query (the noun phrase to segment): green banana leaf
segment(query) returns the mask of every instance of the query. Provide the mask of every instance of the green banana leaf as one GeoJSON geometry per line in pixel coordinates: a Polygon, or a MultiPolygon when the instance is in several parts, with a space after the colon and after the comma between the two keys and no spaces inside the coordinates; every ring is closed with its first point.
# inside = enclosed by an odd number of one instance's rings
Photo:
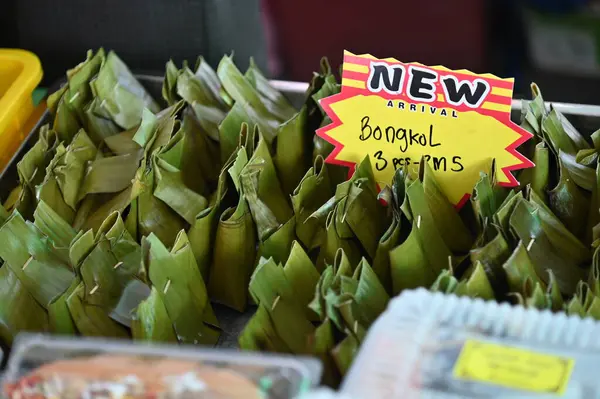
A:
{"type": "Polygon", "coordinates": [[[73,138],[71,143],[66,150],[57,161],[53,169],[53,173],[56,178],[66,204],[70,206],[73,210],[77,210],[77,204],[79,201],[79,192],[85,177],[88,166],[97,156],[97,148],[88,136],[84,130],[80,130],[73,138]]]}
{"type": "MultiPolygon", "coordinates": [[[[368,184],[363,184],[366,180],[360,179],[351,188],[343,213],[342,218],[349,226],[353,235],[357,237],[366,253],[369,255],[370,259],[374,259],[377,249],[379,239],[387,229],[391,221],[386,215],[385,209],[378,200],[376,192],[371,191],[368,184]]],[[[342,209],[340,205],[338,211],[342,209]]]]}
{"type": "Polygon", "coordinates": [[[241,312],[245,311],[247,304],[247,288],[254,266],[256,255],[256,231],[247,202],[242,194],[236,207],[226,209],[220,217],[215,236],[212,264],[210,270],[210,277],[208,287],[211,298],[216,301],[241,312]]]}
{"type": "MultiPolygon", "coordinates": [[[[313,135],[313,163],[317,157],[321,157],[326,160],[335,148],[333,145],[318,135],[313,135]]],[[[328,167],[327,172],[332,185],[341,184],[347,180],[349,173],[348,168],[343,166],[330,164],[328,167]]],[[[325,117],[319,127],[323,127],[333,123],[329,117],[325,117]]]]}
{"type": "Polygon", "coordinates": [[[302,179],[305,173],[310,167],[312,162],[311,141],[311,136],[313,133],[308,130],[307,124],[308,112],[306,106],[280,126],[277,136],[275,154],[273,161],[282,185],[283,192],[287,195],[292,194],[302,179]]]}
{"type": "Polygon", "coordinates": [[[354,299],[361,310],[361,314],[365,317],[362,321],[363,326],[370,326],[375,320],[385,309],[390,298],[385,289],[365,258],[363,258],[357,267],[354,273],[353,279],[358,280],[358,285],[354,295],[354,299]]]}
{"type": "Polygon", "coordinates": [[[574,296],[565,307],[566,313],[570,316],[578,316],[583,318],[585,315],[585,310],[578,297],[574,296]]]}
{"type": "Polygon", "coordinates": [[[324,73],[322,86],[311,96],[312,100],[317,104],[319,104],[320,100],[324,98],[329,97],[340,92],[340,87],[336,80],[335,76],[330,71],[322,71],[326,73],[324,73]]]}
{"type": "Polygon", "coordinates": [[[542,125],[543,132],[548,139],[552,149],[557,156],[560,151],[575,156],[579,150],[590,148],[584,138],[577,132],[564,124],[565,118],[560,112],[553,108],[543,120],[542,125]]]}
{"type": "Polygon", "coordinates": [[[177,236],[175,243],[170,252],[153,233],[145,239],[150,247],[150,260],[148,268],[148,274],[153,287],[157,289],[162,301],[171,320],[179,342],[190,344],[203,344],[214,345],[218,341],[220,333],[219,325],[208,298],[206,286],[195,262],[194,256],[185,232],[181,231],[177,236]]]}
{"type": "Polygon", "coordinates": [[[248,131],[254,131],[254,124],[251,118],[248,114],[244,104],[240,102],[236,102],[226,116],[219,126],[219,142],[221,162],[223,163],[237,150],[241,133],[244,129],[248,129],[248,131]]]}
{"type": "Polygon", "coordinates": [[[101,68],[101,64],[105,62],[105,54],[102,48],[95,55],[92,51],[88,51],[86,60],[67,72],[67,85],[51,95],[48,100],[49,108],[54,115],[54,122],[53,127],[58,133],[60,138],[68,144],[72,138],[81,127],[89,127],[84,125],[85,117],[85,106],[92,101],[92,94],[89,84],[95,77],[101,68]]]}
{"type": "Polygon", "coordinates": [[[48,322],[50,327],[50,331],[55,334],[66,335],[76,335],[78,332],[75,322],[68,307],[67,300],[70,295],[75,291],[80,282],[79,278],[74,278],[72,281],[71,286],[63,293],[52,301],[48,306],[48,322]]]}
{"type": "Polygon", "coordinates": [[[516,206],[524,197],[522,192],[520,190],[519,192],[511,191],[500,207],[497,212],[494,216],[494,223],[500,227],[500,231],[508,242],[514,242],[516,238],[510,228],[510,218],[516,206]]]}
{"type": "Polygon", "coordinates": [[[336,252],[333,264],[333,270],[336,277],[346,276],[347,277],[352,277],[354,274],[355,266],[353,266],[358,264],[353,262],[347,257],[345,252],[343,248],[339,248],[336,252]]]}
{"type": "Polygon", "coordinates": [[[141,192],[137,198],[138,218],[138,234],[141,236],[147,236],[151,234],[155,234],[161,242],[168,246],[172,245],[178,232],[186,227],[186,222],[169,206],[154,195],[155,183],[155,170],[153,167],[147,168],[155,162],[148,163],[143,161],[135,180],[139,182],[141,192]],[[146,167],[142,166],[146,164],[146,167]]]}
{"type": "Polygon", "coordinates": [[[549,278],[549,282],[546,294],[552,310],[555,311],[559,311],[563,308],[564,304],[563,299],[558,282],[552,271],[548,269],[549,278]]]}
{"type": "Polygon", "coordinates": [[[594,252],[592,263],[589,274],[587,282],[590,289],[596,296],[600,296],[600,249],[597,247],[594,252]]]}
{"type": "Polygon", "coordinates": [[[591,317],[596,320],[600,320],[600,299],[596,296],[594,296],[592,301],[588,307],[586,313],[586,317],[591,317]]]}
{"type": "Polygon", "coordinates": [[[288,258],[283,268],[286,279],[290,282],[294,292],[294,297],[297,302],[304,311],[308,320],[313,321],[319,321],[318,315],[308,306],[313,298],[320,278],[320,274],[300,244],[296,241],[294,241],[288,258]]]}
{"type": "Polygon", "coordinates": [[[401,168],[396,171],[392,180],[391,192],[392,194],[392,209],[398,219],[403,215],[409,222],[413,222],[413,217],[408,196],[407,195],[407,188],[413,183],[408,173],[407,168],[401,168]]]}
{"type": "Polygon", "coordinates": [[[221,83],[217,74],[214,70],[202,56],[199,56],[196,63],[195,68],[195,75],[198,79],[200,83],[204,86],[206,92],[210,92],[215,101],[217,101],[221,103],[223,107],[227,107],[227,102],[221,98],[222,92],[221,83]]]}
{"type": "MultiPolygon", "coordinates": [[[[119,261],[114,255],[111,250],[109,241],[103,235],[99,235],[96,239],[96,244],[89,254],[82,262],[79,268],[79,272],[84,286],[87,292],[84,298],[86,306],[94,306],[104,309],[107,314],[117,305],[125,282],[129,279],[129,276],[123,276],[117,272],[119,261]]],[[[78,323],[77,319],[74,320],[78,323]]]]}
{"type": "Polygon", "coordinates": [[[430,288],[431,291],[436,292],[440,292],[444,294],[454,294],[458,288],[459,282],[457,278],[453,274],[452,270],[443,270],[438,276],[430,288]]]}
{"type": "Polygon", "coordinates": [[[292,194],[291,198],[296,221],[296,234],[298,238],[303,245],[310,250],[319,246],[324,242],[325,236],[325,224],[320,224],[319,219],[309,217],[315,212],[334,194],[331,186],[327,169],[329,165],[325,164],[323,158],[319,156],[315,159],[313,167],[308,170],[303,178],[292,194]]]}
{"type": "MultiPolygon", "coordinates": [[[[452,205],[442,192],[434,177],[433,171],[427,162],[422,159],[420,166],[420,171],[425,200],[437,229],[447,247],[454,253],[465,253],[470,249],[474,239],[469,231],[452,205]]],[[[491,207],[494,203],[492,199],[487,197],[488,193],[480,193],[479,197],[487,196],[483,201],[488,201],[487,208],[491,207]]],[[[411,202],[411,209],[414,205],[412,199],[411,202]]],[[[412,191],[409,187],[408,192],[412,191]]],[[[444,263],[448,262],[445,258],[444,263]]]]}
{"type": "Polygon", "coordinates": [[[40,201],[34,213],[34,224],[49,240],[54,250],[64,263],[68,264],[70,260],[69,255],[69,247],[76,235],[76,231],[67,223],[43,201],[40,201]]]}
{"type": "Polygon", "coordinates": [[[562,125],[562,127],[565,133],[571,140],[579,150],[591,149],[590,145],[583,135],[579,132],[577,130],[565,116],[560,111],[555,111],[558,118],[562,125]]]}
{"type": "MultiPolygon", "coordinates": [[[[159,125],[159,120],[155,114],[146,108],[144,108],[141,116],[141,120],[131,140],[136,143],[139,147],[147,149],[146,152],[150,148],[152,141],[157,133],[157,129],[159,125]]],[[[117,139],[113,137],[108,141],[117,139]]],[[[127,154],[130,151],[126,151],[127,154]]]]}
{"type": "Polygon", "coordinates": [[[303,310],[289,301],[281,297],[278,298],[269,311],[275,330],[287,347],[295,354],[308,354],[308,337],[314,334],[316,328],[304,316],[303,310]]]}
{"type": "MultiPolygon", "coordinates": [[[[349,195],[343,196],[336,206],[335,209],[333,222],[335,223],[335,227],[338,234],[342,239],[352,239],[356,237],[356,236],[349,224],[346,215],[347,203],[351,201],[351,199],[349,195]]],[[[356,188],[353,184],[350,188],[356,188]]],[[[351,191],[359,191],[357,189],[351,191]]]]}
{"type": "Polygon", "coordinates": [[[436,274],[429,262],[424,246],[424,242],[422,237],[426,237],[426,233],[422,234],[417,226],[417,221],[415,220],[412,225],[412,229],[406,240],[389,252],[392,287],[392,292],[394,296],[406,289],[411,289],[425,286],[429,286],[436,280],[436,274]]]}
{"type": "Polygon", "coordinates": [[[59,143],[56,132],[47,125],[40,127],[39,137],[31,149],[28,150],[17,164],[17,171],[21,185],[27,185],[32,189],[43,181],[46,168],[54,157],[55,150],[59,143]]]}
{"type": "Polygon", "coordinates": [[[392,294],[392,283],[390,259],[390,251],[401,243],[401,230],[402,226],[401,221],[398,217],[393,217],[392,222],[386,231],[379,240],[375,255],[373,259],[373,270],[388,294],[392,294]]]}
{"type": "Polygon", "coordinates": [[[198,214],[208,207],[208,200],[203,196],[195,192],[186,186],[183,180],[182,171],[171,165],[160,157],[165,153],[159,152],[153,159],[153,166],[155,173],[156,185],[154,191],[154,196],[166,204],[190,225],[194,222],[198,214]]]}
{"type": "Polygon", "coordinates": [[[143,109],[147,108],[154,113],[158,112],[160,109],[158,105],[146,91],[116,54],[112,51],[108,53],[99,71],[97,76],[90,84],[93,93],[102,103],[101,107],[111,118],[118,125],[124,129],[129,129],[133,128],[139,124],[142,116],[143,109]]]}
{"type": "Polygon", "coordinates": [[[101,108],[101,101],[97,98],[95,98],[83,108],[83,124],[93,142],[98,145],[102,143],[102,141],[121,132],[123,129],[113,122],[112,119],[102,116],[103,112],[101,108]]]}
{"type": "Polygon", "coordinates": [[[295,115],[296,111],[283,94],[274,88],[266,77],[262,73],[252,58],[250,58],[250,64],[248,70],[246,71],[245,78],[256,91],[265,107],[266,107],[269,113],[282,122],[290,120],[295,115]]]}
{"type": "Polygon", "coordinates": [[[268,143],[272,143],[276,136],[279,125],[282,121],[270,112],[257,90],[252,85],[248,79],[243,76],[234,63],[231,56],[224,56],[219,63],[217,70],[217,74],[222,84],[223,90],[236,101],[234,107],[239,104],[244,108],[244,112],[249,116],[248,122],[252,122],[252,128],[256,125],[260,127],[261,132],[268,143]]]}
{"type": "MultiPolygon", "coordinates": [[[[200,125],[211,139],[215,140],[219,139],[218,129],[219,125],[224,119],[228,110],[227,105],[222,101],[220,97],[216,97],[210,88],[197,76],[188,68],[183,68],[177,80],[177,94],[191,105],[192,110],[200,125]]],[[[211,67],[205,64],[205,67],[209,68],[211,67]]]]}
{"type": "Polygon", "coordinates": [[[181,128],[184,136],[184,140],[181,157],[181,168],[184,182],[188,187],[201,194],[206,196],[215,188],[219,178],[221,162],[220,157],[220,151],[217,142],[213,140],[205,133],[192,115],[188,112],[184,112],[182,124],[181,128]]]}
{"type": "Polygon", "coordinates": [[[252,156],[245,167],[246,171],[256,170],[260,170],[258,177],[257,192],[258,198],[273,212],[279,223],[283,223],[290,219],[293,214],[290,202],[289,197],[284,194],[282,187],[277,177],[277,173],[272,159],[267,141],[258,133],[260,138],[252,156]]]}
{"type": "Polygon", "coordinates": [[[141,259],[142,255],[140,246],[127,230],[121,216],[118,212],[113,212],[104,222],[99,229],[96,235],[96,240],[107,239],[110,247],[110,251],[119,265],[115,270],[118,280],[122,282],[120,286],[124,287],[129,279],[143,276],[143,271],[141,267],[141,259]]]}
{"type": "Polygon", "coordinates": [[[475,298],[480,298],[486,300],[495,300],[495,294],[484,267],[481,262],[477,261],[474,265],[474,268],[473,272],[467,280],[461,281],[456,289],[456,295],[464,295],[475,298]]]}
{"type": "Polygon", "coordinates": [[[334,280],[335,274],[333,266],[329,265],[323,271],[315,289],[315,294],[312,301],[309,304],[309,308],[313,310],[319,316],[321,321],[324,321],[326,317],[326,308],[325,297],[330,287],[334,280]]]}
{"type": "Polygon", "coordinates": [[[494,238],[481,248],[475,248],[471,250],[469,256],[473,265],[479,262],[484,266],[489,280],[493,287],[498,291],[504,291],[507,285],[507,280],[505,272],[502,266],[508,260],[511,255],[511,249],[504,237],[494,225],[488,230],[494,230],[495,234],[494,238]]]}
{"type": "Polygon", "coordinates": [[[334,210],[328,214],[325,226],[326,232],[326,236],[325,241],[319,252],[319,256],[317,262],[317,268],[322,269],[324,265],[333,264],[338,249],[342,249],[349,259],[352,264],[357,264],[362,257],[361,251],[358,244],[355,240],[342,238],[338,232],[335,221],[338,204],[334,210]]]}
{"type": "Polygon", "coordinates": [[[46,169],[46,174],[43,182],[36,187],[35,195],[38,201],[43,200],[68,223],[72,223],[75,216],[75,211],[65,201],[62,192],[58,183],[58,178],[54,175],[54,170],[61,160],[67,149],[61,144],[59,144],[54,157],[46,169]]]}
{"type": "Polygon", "coordinates": [[[67,72],[68,83],[65,95],[67,95],[69,104],[75,109],[79,111],[81,107],[76,105],[84,104],[90,100],[92,94],[89,83],[99,71],[102,65],[105,61],[106,54],[103,48],[101,48],[95,53],[89,49],[86,60],[67,72]]]}
{"type": "Polygon", "coordinates": [[[204,280],[209,282],[209,275],[212,259],[215,236],[217,227],[222,210],[222,202],[227,190],[226,181],[230,164],[225,166],[220,175],[218,184],[214,199],[214,203],[208,208],[197,215],[188,232],[188,238],[198,266],[204,280]]]}
{"type": "Polygon", "coordinates": [[[548,148],[543,141],[535,146],[535,154],[533,160],[535,166],[533,169],[533,174],[531,182],[531,189],[537,194],[546,202],[547,194],[546,195],[549,182],[550,156],[548,148]]]}
{"type": "Polygon", "coordinates": [[[544,289],[546,285],[537,274],[533,263],[529,256],[525,245],[522,240],[520,241],[510,256],[502,266],[505,272],[509,289],[512,292],[522,292],[526,280],[530,280],[534,285],[539,283],[544,289]]]}
{"type": "Polygon", "coordinates": [[[441,233],[436,222],[437,213],[433,215],[432,210],[434,208],[429,206],[427,196],[423,186],[420,181],[416,180],[407,188],[407,194],[413,215],[416,219],[416,223],[412,227],[416,227],[419,234],[421,243],[427,243],[427,249],[425,253],[431,268],[435,275],[439,274],[442,270],[448,267],[448,259],[452,254],[445,241],[442,235],[448,233],[441,233]]]}
{"type": "Polygon", "coordinates": [[[90,291],[86,291],[86,287],[82,281],[66,300],[68,307],[70,313],[80,334],[93,337],[130,338],[129,332],[126,328],[110,318],[106,310],[99,306],[91,305],[86,301],[93,295],[89,294],[94,287],[90,287],[90,291]]]}
{"type": "Polygon", "coordinates": [[[299,306],[296,300],[291,282],[287,278],[282,266],[274,261],[273,258],[261,258],[258,263],[250,279],[249,286],[249,291],[256,303],[264,305],[268,309],[273,307],[277,301],[283,299],[294,306],[299,306]]]}
{"type": "Polygon", "coordinates": [[[10,347],[17,334],[25,331],[36,332],[44,332],[50,329],[47,312],[29,292],[15,273],[13,273],[11,268],[6,266],[0,267],[0,338],[4,344],[10,347]]]}
{"type": "MultiPolygon", "coordinates": [[[[96,235],[90,249],[89,237],[86,241],[80,241],[85,235],[73,242],[73,246],[77,245],[77,249],[72,252],[73,258],[77,257],[76,253],[86,253],[78,259],[72,259],[80,262],[77,271],[80,276],[79,282],[75,287],[71,286],[70,290],[66,296],[66,303],[71,314],[76,328],[81,334],[91,336],[122,337],[129,337],[129,330],[111,317],[111,312],[118,305],[125,286],[133,277],[135,270],[131,265],[135,260],[125,265],[118,255],[125,261],[131,257],[136,258],[139,266],[140,252],[123,255],[122,242],[128,237],[119,237],[117,230],[123,231],[124,227],[119,214],[114,214],[96,235]]],[[[129,238],[130,246],[133,241],[129,238]]]]}
{"type": "Polygon", "coordinates": [[[81,231],[77,234],[77,236],[73,239],[69,249],[69,258],[72,265],[75,271],[78,271],[83,260],[87,257],[94,247],[95,239],[93,231],[90,229],[85,232],[81,231]]]}
{"type": "Polygon", "coordinates": [[[3,268],[9,267],[26,289],[44,308],[69,287],[74,276],[72,268],[53,248],[52,242],[38,230],[33,223],[25,221],[16,210],[0,228],[0,240],[5,244],[0,247],[0,256],[4,261],[3,268]]]}
{"type": "Polygon", "coordinates": [[[180,72],[175,64],[171,58],[166,64],[165,69],[165,73],[162,90],[162,98],[166,101],[168,105],[172,105],[179,101],[179,97],[177,93],[177,85],[180,72]]]}
{"type": "Polygon", "coordinates": [[[52,128],[57,132],[57,134],[61,141],[68,143],[76,132],[82,127],[75,112],[71,110],[67,103],[68,100],[63,94],[58,101],[57,109],[52,128]]]}
{"type": "Polygon", "coordinates": [[[278,262],[283,263],[287,262],[289,256],[292,248],[292,246],[296,239],[295,230],[296,226],[296,222],[295,218],[291,218],[289,221],[282,225],[267,238],[259,244],[258,254],[262,257],[273,257],[278,262]]]}
{"type": "Polygon", "coordinates": [[[344,331],[349,328],[353,328],[358,325],[359,320],[361,316],[360,311],[356,303],[353,299],[353,293],[356,289],[357,282],[350,277],[344,276],[336,276],[329,288],[325,296],[325,305],[326,317],[331,320],[339,331],[344,331]]]}
{"type": "Polygon", "coordinates": [[[153,286],[149,297],[141,303],[139,305],[136,310],[135,318],[132,323],[131,327],[133,339],[143,341],[154,342],[177,343],[178,339],[172,321],[169,317],[167,310],[158,290],[153,286]]]}
{"type": "Polygon", "coordinates": [[[548,278],[545,274],[546,269],[551,269],[557,279],[560,289],[563,294],[573,294],[577,283],[585,276],[587,271],[571,259],[567,258],[564,253],[557,251],[555,247],[548,237],[542,226],[538,213],[534,212],[535,207],[523,200],[516,205],[510,220],[511,227],[523,242],[528,244],[526,248],[538,276],[546,283],[548,283],[548,278]]]}
{"type": "Polygon", "coordinates": [[[274,326],[268,310],[265,306],[259,305],[257,310],[253,316],[246,325],[240,334],[238,341],[241,349],[246,350],[263,351],[285,353],[294,353],[278,334],[274,326]]]}
{"type": "MultiPolygon", "coordinates": [[[[124,212],[138,194],[133,185],[118,193],[106,195],[94,195],[86,197],[80,204],[77,214],[73,223],[73,227],[77,230],[87,230],[91,229],[97,231],[106,218],[114,212],[124,212]]],[[[134,211],[131,208],[129,215],[134,211]]],[[[137,218],[136,220],[136,228],[137,226],[137,218]]]]}
{"type": "Polygon", "coordinates": [[[549,297],[545,294],[541,284],[537,283],[534,286],[531,280],[526,280],[524,289],[525,296],[523,306],[530,307],[542,310],[546,309],[550,309],[551,305],[549,302],[549,297]]]}
{"type": "Polygon", "coordinates": [[[347,334],[345,338],[330,352],[332,356],[339,372],[341,376],[345,376],[349,369],[358,351],[360,344],[357,338],[352,334],[347,334]]]}
{"type": "Polygon", "coordinates": [[[78,201],[82,200],[86,195],[102,193],[117,193],[126,189],[134,178],[142,160],[143,152],[140,148],[138,152],[102,158],[98,158],[92,162],[88,169],[78,194],[78,201]]]}
{"type": "Polygon", "coordinates": [[[490,229],[494,238],[482,247],[472,249],[469,253],[470,260],[473,264],[479,261],[483,264],[489,267],[500,266],[511,256],[511,249],[509,245],[502,234],[498,231],[496,227],[492,225],[490,229]]]}
{"type": "MultiPolygon", "coordinates": [[[[243,168],[242,174],[239,178],[242,188],[244,194],[256,226],[258,239],[261,242],[268,239],[275,231],[279,229],[281,225],[277,220],[275,215],[267,205],[260,199],[258,194],[261,169],[247,169],[243,168]]],[[[235,174],[235,163],[233,168],[229,170],[231,175],[233,170],[235,174]]],[[[239,179],[233,177],[234,182],[239,179]]]]}
{"type": "MultiPolygon", "coordinates": [[[[49,94],[47,100],[47,107],[50,112],[54,117],[56,115],[59,103],[61,99],[68,90],[68,85],[65,84],[54,92],[49,94]]],[[[90,53],[88,50],[88,57],[90,53]]]]}
{"type": "MultiPolygon", "coordinates": [[[[598,159],[598,153],[596,148],[591,148],[593,149],[579,150],[575,158],[576,162],[579,164],[590,167],[595,167],[597,163],[598,159]]],[[[598,140],[598,138],[595,139],[598,140]]]]}
{"type": "Polygon", "coordinates": [[[521,121],[520,126],[534,135],[533,139],[537,143],[544,139],[544,135],[542,131],[542,125],[541,125],[543,117],[547,112],[544,102],[535,83],[531,84],[533,101],[522,100],[521,117],[521,121]],[[535,91],[533,88],[535,85],[535,91]]]}
{"type": "Polygon", "coordinates": [[[595,183],[592,189],[592,192],[590,200],[589,214],[586,229],[586,233],[585,240],[586,244],[590,244],[595,242],[600,236],[597,235],[594,228],[600,224],[600,196],[599,192],[600,186],[599,184],[600,180],[600,163],[596,165],[595,176],[595,183]]]}
{"type": "Polygon", "coordinates": [[[503,201],[502,194],[491,180],[488,174],[480,171],[480,178],[476,184],[473,191],[473,195],[471,199],[473,203],[473,207],[479,217],[482,230],[486,220],[491,220],[493,216],[498,210],[503,201]]]}
{"type": "Polygon", "coordinates": [[[541,200],[534,192],[530,194],[530,203],[537,205],[537,212],[543,228],[553,245],[570,258],[577,264],[587,264],[591,258],[591,252],[580,240],[571,233],[541,200]]]}
{"type": "Polygon", "coordinates": [[[567,170],[569,175],[577,186],[591,192],[596,183],[595,170],[584,165],[580,164],[576,161],[575,156],[560,151],[559,156],[562,166],[567,170]]]}
{"type": "Polygon", "coordinates": [[[323,370],[322,383],[331,387],[337,386],[341,380],[341,376],[338,370],[331,353],[335,346],[334,327],[329,319],[325,319],[315,330],[313,335],[309,336],[308,343],[309,353],[319,358],[323,364],[323,370]]]}

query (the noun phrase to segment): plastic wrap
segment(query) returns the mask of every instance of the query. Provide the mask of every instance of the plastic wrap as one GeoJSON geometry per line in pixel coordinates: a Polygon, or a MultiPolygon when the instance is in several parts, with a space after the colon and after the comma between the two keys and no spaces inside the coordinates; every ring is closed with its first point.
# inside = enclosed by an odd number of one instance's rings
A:
{"type": "Polygon", "coordinates": [[[133,345],[129,343],[82,339],[76,340],[33,335],[18,339],[8,365],[3,384],[5,396],[11,398],[65,398],[194,398],[198,397],[244,399],[294,398],[306,392],[320,380],[321,364],[313,359],[235,352],[237,351],[142,345],[133,345]]]}
{"type": "Polygon", "coordinates": [[[393,300],[371,329],[340,390],[354,399],[379,398],[553,398],[559,396],[572,399],[587,399],[600,398],[600,380],[597,375],[597,366],[600,361],[600,324],[590,319],[583,319],[491,302],[432,293],[421,289],[406,292],[393,300]]]}

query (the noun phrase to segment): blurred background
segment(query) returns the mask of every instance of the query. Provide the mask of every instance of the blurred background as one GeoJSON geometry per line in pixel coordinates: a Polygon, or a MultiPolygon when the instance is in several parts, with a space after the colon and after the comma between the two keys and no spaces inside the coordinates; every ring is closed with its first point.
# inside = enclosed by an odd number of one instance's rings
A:
{"type": "Polygon", "coordinates": [[[529,97],[529,82],[534,81],[540,85],[546,100],[595,104],[600,104],[600,12],[600,0],[370,0],[366,2],[356,0],[66,0],[2,0],[0,8],[0,47],[18,47],[31,50],[41,58],[45,73],[44,84],[49,85],[63,76],[65,71],[83,59],[88,48],[103,47],[116,50],[135,72],[161,72],[170,57],[180,63],[183,59],[193,60],[201,53],[215,66],[223,54],[234,51],[236,63],[243,69],[251,56],[273,78],[307,81],[323,56],[327,56],[337,69],[344,48],[356,53],[369,52],[379,57],[394,57],[404,61],[416,61],[431,65],[442,64],[451,68],[467,68],[477,72],[491,72],[503,77],[516,77],[516,96],[529,97]]]}

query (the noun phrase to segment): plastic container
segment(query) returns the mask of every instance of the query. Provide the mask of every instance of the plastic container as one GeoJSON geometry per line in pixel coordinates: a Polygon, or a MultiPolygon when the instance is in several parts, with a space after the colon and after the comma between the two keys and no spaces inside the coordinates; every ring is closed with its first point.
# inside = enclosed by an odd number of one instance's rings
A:
{"type": "Polygon", "coordinates": [[[174,346],[133,344],[129,342],[92,339],[73,339],[36,335],[20,335],[16,341],[3,379],[4,393],[11,389],[31,389],[44,389],[46,396],[35,397],[70,397],[63,391],[55,391],[79,384],[87,389],[119,385],[122,397],[142,397],[151,384],[170,384],[180,392],[170,392],[169,398],[188,397],[195,387],[204,394],[214,393],[216,397],[265,398],[295,398],[307,392],[320,381],[321,365],[317,359],[251,353],[220,349],[174,346]],[[119,361],[132,359],[143,367],[148,367],[161,377],[150,381],[142,374],[135,374],[136,368],[130,369],[125,373],[112,371],[103,373],[104,379],[88,372],[99,368],[88,363],[70,373],[43,373],[46,386],[42,386],[37,371],[44,366],[62,364],[61,370],[66,370],[65,363],[55,363],[67,360],[83,360],[94,362],[104,358],[103,366],[124,368],[119,361]],[[243,396],[231,395],[231,391],[241,390],[245,388],[243,396]],[[193,387],[186,393],[181,389],[184,385],[193,387]],[[29,385],[33,380],[37,385],[33,388],[29,385]],[[227,389],[228,396],[222,396],[227,389]],[[51,396],[50,389],[55,390],[51,396]]]}
{"type": "Polygon", "coordinates": [[[26,124],[34,110],[32,93],[41,80],[42,76],[42,69],[39,59],[32,53],[22,50],[0,49],[0,170],[3,170],[19,146],[27,136],[31,127],[26,124]]]}
{"type": "Polygon", "coordinates": [[[341,388],[341,392],[354,399],[381,398],[426,398],[430,399],[463,398],[552,398],[559,396],[571,399],[589,399],[600,398],[600,380],[597,372],[600,361],[600,322],[515,306],[434,293],[421,289],[406,292],[394,299],[370,330],[341,388]]]}

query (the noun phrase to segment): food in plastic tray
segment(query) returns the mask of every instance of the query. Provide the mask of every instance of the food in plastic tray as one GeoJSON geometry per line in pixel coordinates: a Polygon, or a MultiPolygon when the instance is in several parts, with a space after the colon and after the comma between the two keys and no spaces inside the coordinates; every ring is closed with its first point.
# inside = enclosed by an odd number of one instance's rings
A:
{"type": "Polygon", "coordinates": [[[341,392],[355,399],[378,398],[549,398],[560,396],[572,399],[584,399],[600,398],[600,381],[597,375],[597,366],[600,361],[600,324],[592,320],[558,314],[463,297],[436,294],[421,289],[405,292],[391,302],[389,307],[372,327],[341,388],[341,392]]]}
{"type": "Polygon", "coordinates": [[[76,340],[32,335],[18,340],[4,380],[4,394],[10,398],[194,398],[293,398],[305,392],[319,380],[321,367],[317,360],[279,356],[269,356],[220,350],[204,350],[161,346],[133,345],[114,341],[76,340]]]}

